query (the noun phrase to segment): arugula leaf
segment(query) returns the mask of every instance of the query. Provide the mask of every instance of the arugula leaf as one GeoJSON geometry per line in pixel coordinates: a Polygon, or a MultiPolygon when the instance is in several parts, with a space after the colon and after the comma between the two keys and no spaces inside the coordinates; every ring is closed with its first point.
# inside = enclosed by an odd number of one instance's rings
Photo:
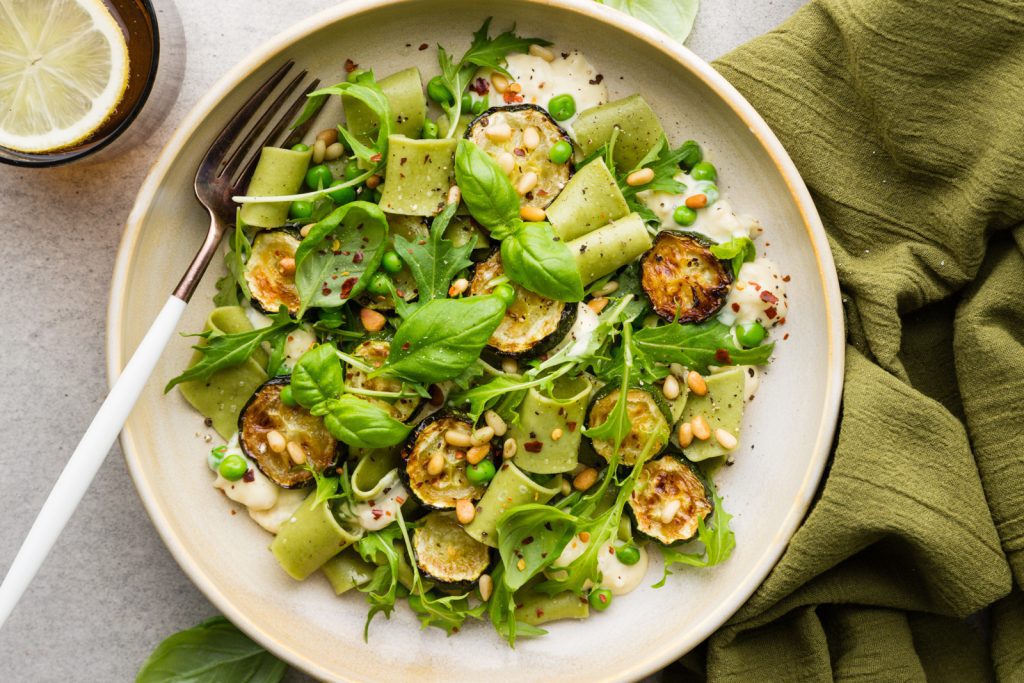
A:
{"type": "Polygon", "coordinates": [[[485,411],[494,406],[499,399],[510,394],[522,392],[524,396],[526,391],[532,387],[548,385],[558,377],[568,372],[571,366],[566,366],[558,371],[542,377],[527,379],[506,375],[500,375],[488,382],[450,397],[450,402],[457,404],[470,404],[467,413],[475,423],[485,411]]]}
{"type": "MultiPolygon", "coordinates": [[[[456,247],[452,241],[443,238],[444,233],[455,213],[458,207],[458,203],[450,203],[432,221],[429,238],[425,245],[416,240],[410,240],[399,234],[394,234],[395,251],[408,266],[417,284],[419,302],[422,304],[434,299],[446,297],[449,286],[457,273],[472,264],[469,255],[475,246],[476,240],[475,235],[463,245],[456,247]]],[[[400,297],[393,291],[392,298],[400,315],[404,318],[403,311],[398,309],[400,297]]]]}
{"type": "Polygon", "coordinates": [[[245,277],[245,265],[252,253],[252,246],[245,234],[244,224],[240,217],[240,208],[236,216],[236,225],[231,248],[225,255],[225,264],[229,272],[241,290],[246,300],[252,296],[245,277]]]}
{"type": "Polygon", "coordinates": [[[344,374],[334,346],[328,342],[317,346],[304,353],[293,369],[290,383],[294,400],[307,409],[311,409],[316,405],[339,396],[344,391],[344,374]]]}
{"type": "Polygon", "coordinates": [[[632,382],[633,365],[632,328],[630,323],[625,323],[622,330],[622,344],[623,360],[620,377],[619,392],[615,405],[604,422],[596,427],[584,429],[582,433],[592,439],[609,440],[614,441],[614,450],[617,451],[621,443],[630,433],[633,428],[628,410],[628,392],[632,382]]]}
{"type": "Polygon", "coordinates": [[[377,269],[387,246],[388,225],[385,215],[378,205],[363,201],[355,201],[338,208],[311,228],[306,238],[302,240],[295,254],[296,267],[295,282],[302,304],[299,316],[309,307],[338,307],[361,293],[377,269]]]}
{"type": "Polygon", "coordinates": [[[456,181],[461,191],[462,199],[475,219],[492,233],[496,239],[502,239],[503,233],[519,222],[520,198],[506,175],[492,158],[471,141],[462,138],[458,144],[455,157],[455,173],[456,181]]]}
{"type": "Polygon", "coordinates": [[[681,43],[685,41],[692,29],[699,7],[699,0],[597,0],[608,6],[620,10],[642,21],[659,30],[681,43]]]}
{"type": "Polygon", "coordinates": [[[204,355],[201,359],[182,373],[169,381],[164,390],[168,392],[175,386],[183,382],[207,379],[219,370],[244,363],[264,341],[273,337],[283,331],[293,329],[299,324],[288,315],[287,310],[283,308],[271,317],[272,323],[266,327],[236,333],[224,334],[212,331],[193,336],[203,337],[204,342],[192,347],[204,355]]]}
{"type": "Polygon", "coordinates": [[[476,361],[491,335],[503,319],[505,312],[505,303],[493,294],[457,299],[435,299],[419,307],[398,329],[392,341],[387,364],[373,374],[392,374],[413,382],[432,383],[456,377],[476,361]]]}
{"type": "Polygon", "coordinates": [[[250,683],[276,683],[282,679],[287,669],[287,665],[262,648],[223,617],[217,616],[202,622],[196,626],[172,635],[162,641],[142,665],[136,677],[136,683],[164,683],[168,681],[188,681],[196,683],[218,683],[222,681],[246,681],[250,683]]]}
{"type": "Polygon", "coordinates": [[[394,543],[401,537],[401,530],[394,525],[390,525],[381,530],[372,532],[363,536],[354,546],[359,555],[364,561],[380,565],[374,571],[369,582],[358,588],[365,594],[370,607],[364,627],[364,641],[368,641],[368,630],[371,622],[377,613],[382,613],[389,619],[395,605],[398,589],[399,555],[394,543]]]}
{"type": "MultiPolygon", "coordinates": [[[[238,306],[241,302],[239,295],[239,288],[233,275],[229,274],[217,279],[216,286],[217,292],[213,298],[214,305],[218,307],[229,306],[238,306]]],[[[233,252],[229,252],[225,255],[225,259],[230,258],[233,252]]]]}
{"type": "MultiPolygon", "coordinates": [[[[637,198],[638,193],[644,191],[660,191],[678,195],[686,191],[686,186],[674,177],[681,172],[681,168],[689,168],[703,157],[699,146],[694,140],[688,140],[674,150],[670,148],[666,138],[662,138],[635,167],[618,175],[617,182],[631,211],[637,212],[646,223],[656,225],[660,223],[660,219],[653,211],[637,198]],[[626,181],[627,176],[634,171],[645,167],[654,170],[654,177],[649,183],[639,186],[630,186],[626,181]]],[[[709,195],[709,204],[713,200],[709,195]]]]}
{"type": "Polygon", "coordinates": [[[737,345],[730,327],[714,319],[700,324],[684,324],[675,323],[640,329],[634,336],[635,351],[645,355],[649,361],[668,364],[678,363],[692,370],[706,374],[709,365],[764,365],[772,354],[774,344],[770,343],[745,350],[737,345]]]}
{"type": "Polygon", "coordinates": [[[429,592],[425,591],[421,593],[411,592],[408,598],[409,605],[418,616],[423,628],[432,626],[443,629],[450,636],[461,628],[467,618],[481,618],[487,607],[486,603],[481,603],[474,607],[469,606],[468,594],[452,595],[440,597],[432,597],[429,592]]]}
{"type": "Polygon", "coordinates": [[[738,277],[740,269],[744,263],[754,261],[756,258],[757,252],[756,247],[751,239],[747,237],[739,237],[727,242],[713,245],[709,248],[713,255],[722,260],[730,260],[731,266],[734,277],[738,277]]]}
{"type": "Polygon", "coordinates": [[[499,562],[492,572],[492,578],[494,582],[494,591],[487,604],[489,617],[496,631],[509,642],[510,646],[514,648],[518,636],[539,636],[547,634],[547,630],[516,620],[516,609],[515,592],[507,586],[504,577],[504,564],[499,562]]]}
{"type": "Polygon", "coordinates": [[[664,573],[662,579],[652,587],[656,588],[662,587],[671,573],[670,569],[671,565],[680,564],[702,568],[716,565],[728,559],[735,547],[735,534],[730,528],[729,522],[733,518],[723,508],[721,499],[716,491],[712,489],[714,515],[712,528],[707,527],[703,518],[698,518],[698,533],[695,540],[703,544],[704,553],[683,553],[669,546],[661,546],[664,563],[664,573]]]}
{"type": "Polygon", "coordinates": [[[577,302],[583,299],[584,293],[582,279],[574,257],[567,245],[556,237],[550,223],[523,223],[520,228],[503,240],[501,246],[502,267],[509,279],[540,295],[554,300],[566,302],[577,302]]]}
{"type": "Polygon", "coordinates": [[[313,415],[323,415],[325,428],[337,439],[350,446],[362,448],[384,448],[401,443],[408,435],[412,428],[395,419],[387,412],[378,406],[351,394],[343,394],[340,398],[328,400],[316,405],[313,415]]]}
{"type": "Polygon", "coordinates": [[[558,559],[565,547],[574,536],[582,520],[566,512],[548,505],[530,503],[511,508],[498,519],[497,528],[499,553],[504,567],[504,581],[507,587],[514,591],[520,589],[531,579],[558,559]]]}
{"type": "Polygon", "coordinates": [[[271,346],[271,352],[267,362],[266,370],[268,377],[277,377],[283,365],[286,343],[291,330],[280,330],[272,337],[265,342],[271,346]]]}

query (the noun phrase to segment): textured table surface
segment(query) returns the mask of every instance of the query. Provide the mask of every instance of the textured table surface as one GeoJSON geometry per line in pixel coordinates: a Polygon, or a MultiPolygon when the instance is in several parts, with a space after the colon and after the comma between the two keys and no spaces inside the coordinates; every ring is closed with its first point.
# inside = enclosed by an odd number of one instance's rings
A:
{"type": "MultiPolygon", "coordinates": [[[[4,237],[0,290],[7,293],[7,313],[0,318],[0,373],[8,390],[0,394],[0,414],[7,416],[5,446],[0,449],[0,520],[0,572],[5,572],[50,488],[106,392],[104,336],[108,288],[123,223],[152,161],[185,113],[229,67],[268,38],[298,20],[335,4],[338,0],[177,0],[187,53],[179,98],[159,128],[145,141],[115,159],[98,164],[28,171],[0,165],[0,232],[4,237]]],[[[124,681],[133,679],[139,665],[162,638],[216,613],[166,551],[135,493],[119,449],[115,447],[36,580],[0,634],[0,679],[10,681],[124,681]]],[[[805,0],[706,0],[687,46],[709,61],[787,19],[805,0]]],[[[169,0],[153,0],[165,12],[169,0]]],[[[295,673],[288,680],[304,680],[295,673]]]]}

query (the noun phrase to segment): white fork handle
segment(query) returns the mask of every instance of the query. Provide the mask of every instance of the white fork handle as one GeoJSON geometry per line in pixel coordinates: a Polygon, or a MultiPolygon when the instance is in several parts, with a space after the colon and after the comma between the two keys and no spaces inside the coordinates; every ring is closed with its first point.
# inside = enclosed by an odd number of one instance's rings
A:
{"type": "Polygon", "coordinates": [[[176,329],[187,304],[177,296],[171,296],[116,381],[65,467],[45,502],[0,586],[0,628],[4,624],[40,567],[81,500],[120,432],[156,364],[176,329]]]}

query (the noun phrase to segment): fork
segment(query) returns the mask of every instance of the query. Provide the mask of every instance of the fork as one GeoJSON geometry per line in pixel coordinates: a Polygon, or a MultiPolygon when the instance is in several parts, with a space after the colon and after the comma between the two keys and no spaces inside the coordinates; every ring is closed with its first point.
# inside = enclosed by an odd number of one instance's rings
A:
{"type": "MultiPolygon", "coordinates": [[[[196,198],[210,214],[210,225],[205,240],[181,279],[108,394],[52,489],[0,586],[0,628],[4,624],[40,567],[81,500],[116,439],[175,330],[187,305],[234,218],[234,206],[231,197],[242,193],[257,163],[261,149],[277,140],[296,116],[320,81],[313,80],[276,121],[263,141],[257,147],[253,144],[307,76],[305,69],[292,79],[243,136],[245,129],[295,64],[289,60],[276,70],[260,88],[244,103],[214,140],[199,166],[194,184],[196,198]]],[[[290,133],[283,144],[289,146],[300,140],[312,125],[315,117],[311,117],[290,133]]]]}

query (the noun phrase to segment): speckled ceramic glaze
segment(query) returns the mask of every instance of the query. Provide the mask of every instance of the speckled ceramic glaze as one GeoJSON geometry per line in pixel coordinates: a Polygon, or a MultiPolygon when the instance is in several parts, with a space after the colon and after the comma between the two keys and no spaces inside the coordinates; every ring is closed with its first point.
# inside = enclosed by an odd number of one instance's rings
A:
{"type": "MultiPolygon", "coordinates": [[[[471,624],[452,639],[435,629],[423,631],[409,609],[399,606],[390,621],[375,620],[366,644],[362,636],[366,607],[361,595],[336,596],[319,575],[299,584],[282,572],[267,548],[272,538],[214,488],[204,458],[210,447],[202,420],[176,392],[164,396],[161,387],[185,365],[191,352],[189,339],[173,341],[123,432],[122,442],[132,477],[158,530],[185,572],[227,617],[277,655],[317,677],[332,680],[484,681],[587,681],[633,679],[658,669],[699,643],[733,614],[765,578],[803,517],[823,471],[836,420],[842,381],[842,319],[836,275],[821,225],[803,182],[779,142],[749,104],[706,64],[684,48],[641,23],[586,0],[464,0],[356,0],[319,14],[263,45],[222,79],[189,115],[157,161],[141,191],[127,225],[112,287],[108,334],[109,374],[116,376],[184,270],[205,234],[208,219],[192,195],[192,177],[206,146],[248,94],[288,57],[329,83],[343,80],[346,57],[383,74],[416,64],[427,78],[437,72],[434,44],[440,43],[460,54],[485,16],[493,15],[498,29],[516,23],[520,32],[581,49],[605,76],[612,98],[640,92],[651,102],[674,143],[694,137],[720,170],[722,190],[738,210],[758,215],[765,227],[769,254],[792,279],[789,285],[790,312],[772,364],[746,414],[736,464],[720,472],[718,482],[734,521],[738,547],[727,563],[708,571],[680,569],[661,590],[648,587],[660,578],[660,566],[653,566],[643,587],[588,620],[553,624],[547,637],[521,641],[513,651],[485,623],[471,624]]],[[[202,327],[221,266],[217,262],[187,311],[181,331],[196,331],[202,327]]]]}

